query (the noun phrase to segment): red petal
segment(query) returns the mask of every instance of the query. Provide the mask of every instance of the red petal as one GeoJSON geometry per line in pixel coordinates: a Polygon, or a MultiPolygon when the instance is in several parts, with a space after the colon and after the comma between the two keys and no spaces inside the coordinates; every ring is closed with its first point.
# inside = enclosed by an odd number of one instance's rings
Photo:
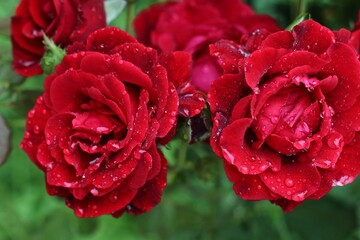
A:
{"type": "Polygon", "coordinates": [[[96,0],[81,0],[77,9],[77,15],[81,15],[81,17],[78,17],[77,20],[76,30],[71,34],[70,39],[73,42],[78,41],[85,42],[89,35],[95,30],[106,26],[106,17],[104,7],[104,2],[96,0]]]}
{"type": "Polygon", "coordinates": [[[356,103],[358,98],[360,94],[360,73],[360,62],[357,58],[356,54],[349,46],[342,43],[336,43],[327,51],[328,55],[331,59],[331,62],[325,66],[322,72],[327,76],[332,76],[336,75],[338,79],[338,83],[335,89],[330,93],[326,95],[326,100],[328,104],[334,108],[335,112],[343,112],[347,110],[356,103]]]}
{"type": "Polygon", "coordinates": [[[267,36],[265,40],[262,41],[260,49],[261,48],[265,48],[267,47],[279,49],[283,48],[284,49],[292,49],[294,40],[292,35],[291,32],[287,31],[278,31],[280,32],[276,32],[267,36]]]}
{"type": "Polygon", "coordinates": [[[156,177],[149,181],[147,181],[145,185],[139,190],[137,194],[131,202],[130,206],[127,211],[130,213],[137,215],[146,212],[150,210],[160,202],[162,194],[162,192],[166,185],[166,178],[167,164],[166,160],[161,152],[159,152],[161,159],[161,171],[156,177]]]}
{"type": "MultiPolygon", "coordinates": [[[[273,66],[269,73],[273,74],[276,73],[288,72],[292,70],[292,72],[294,68],[305,66],[311,66],[311,68],[312,72],[308,72],[308,67],[307,69],[306,67],[307,72],[305,72],[297,71],[297,74],[312,74],[316,73],[324,67],[324,66],[329,62],[324,60],[314,53],[305,51],[298,50],[298,51],[291,52],[283,55],[273,66]]],[[[291,74],[294,75],[294,73],[291,74]]],[[[291,77],[293,76],[288,76],[291,77]]]]}
{"type": "Polygon", "coordinates": [[[124,43],[120,45],[119,45],[112,50],[111,49],[110,54],[120,54],[121,58],[126,61],[130,62],[138,67],[144,72],[149,71],[157,62],[158,60],[157,51],[149,47],[146,47],[142,44],[135,42],[131,42],[129,43],[124,43]]]}
{"type": "Polygon", "coordinates": [[[191,66],[192,64],[192,60],[191,55],[185,52],[164,52],[160,55],[159,62],[160,64],[166,68],[168,76],[169,81],[173,82],[174,85],[176,89],[178,89],[183,86],[188,82],[189,82],[191,66]]]}
{"type": "Polygon", "coordinates": [[[170,3],[166,3],[156,4],[142,11],[138,14],[134,20],[133,24],[137,39],[141,42],[146,45],[150,45],[151,43],[151,33],[155,28],[159,18],[160,14],[171,6],[175,4],[176,3],[171,2],[170,3]]]}
{"type": "Polygon", "coordinates": [[[205,106],[206,102],[205,97],[203,94],[199,93],[193,93],[191,94],[180,95],[179,98],[179,114],[185,117],[192,117],[198,114],[202,111],[205,106]]]}
{"type": "Polygon", "coordinates": [[[226,113],[224,114],[229,114],[239,99],[242,95],[244,86],[244,79],[242,74],[227,74],[222,76],[218,79],[214,81],[209,91],[208,96],[208,100],[210,107],[212,113],[221,112],[226,113]]]}
{"type": "Polygon", "coordinates": [[[300,202],[308,197],[318,190],[321,181],[321,177],[316,167],[312,166],[311,163],[305,162],[296,162],[292,163],[283,164],[280,171],[276,172],[269,170],[263,172],[260,176],[262,180],[269,189],[274,192],[289,200],[300,202]]]}
{"type": "Polygon", "coordinates": [[[114,27],[105,27],[107,28],[100,29],[92,33],[87,40],[87,46],[86,46],[89,51],[95,51],[103,53],[108,53],[114,48],[121,44],[133,42],[137,42],[136,39],[124,31],[118,28],[114,27]]]}
{"type": "Polygon", "coordinates": [[[269,200],[276,199],[270,193],[267,187],[257,175],[245,175],[240,173],[235,166],[231,165],[224,160],[224,165],[226,173],[230,180],[234,183],[233,188],[234,192],[240,197],[246,200],[269,200]]]}
{"type": "Polygon", "coordinates": [[[135,196],[137,191],[133,191],[121,192],[121,185],[118,189],[120,190],[116,189],[106,195],[98,197],[95,197],[89,194],[83,199],[79,200],[72,198],[67,198],[67,205],[74,209],[75,216],[82,217],[95,217],[114,212],[119,210],[125,207],[135,196]]]}
{"type": "Polygon", "coordinates": [[[285,53],[283,50],[279,50],[271,48],[264,48],[266,49],[261,49],[254,52],[245,60],[245,64],[244,66],[246,83],[253,89],[254,89],[259,86],[257,85],[260,83],[261,79],[278,59],[285,53]]]}
{"type": "Polygon", "coordinates": [[[244,118],[244,119],[237,120],[232,123],[223,129],[220,140],[220,145],[224,158],[231,164],[237,167],[239,172],[246,174],[258,174],[263,172],[270,167],[274,169],[279,170],[281,163],[280,155],[279,155],[264,147],[258,150],[251,149],[245,141],[245,132],[250,126],[253,120],[244,118]]]}
{"type": "Polygon", "coordinates": [[[221,40],[213,44],[209,45],[210,54],[213,56],[217,57],[221,67],[223,68],[225,74],[226,73],[235,73],[239,72],[237,67],[239,59],[245,58],[250,54],[244,50],[242,46],[232,41],[228,40],[221,40]]]}
{"type": "Polygon", "coordinates": [[[312,20],[306,20],[299,24],[293,28],[292,32],[294,39],[294,49],[298,51],[299,50],[304,50],[312,52],[319,55],[327,51],[330,46],[335,42],[335,37],[332,31],[329,29],[312,20]]]}

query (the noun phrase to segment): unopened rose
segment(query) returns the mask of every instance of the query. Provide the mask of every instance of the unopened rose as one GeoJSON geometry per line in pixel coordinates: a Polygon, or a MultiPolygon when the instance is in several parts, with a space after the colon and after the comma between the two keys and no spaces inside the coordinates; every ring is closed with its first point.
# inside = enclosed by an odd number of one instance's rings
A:
{"type": "Polygon", "coordinates": [[[106,26],[106,19],[104,9],[104,1],[94,0],[22,0],[18,6],[14,15],[11,20],[11,33],[13,57],[13,67],[18,74],[26,76],[31,76],[42,73],[40,65],[40,61],[45,51],[43,43],[43,33],[54,40],[54,42],[64,48],[71,43],[78,41],[85,41],[89,34],[95,30],[106,26]]]}
{"type": "Polygon", "coordinates": [[[294,27],[292,31],[281,31],[268,35],[254,52],[247,52],[245,47],[229,41],[221,41],[210,47],[212,54],[220,58],[225,74],[213,82],[208,97],[213,119],[211,145],[216,154],[224,159],[225,170],[230,181],[234,183],[233,188],[236,194],[247,200],[269,200],[281,206],[285,211],[289,211],[307,199],[320,199],[334,186],[341,186],[352,182],[360,172],[360,63],[354,50],[347,42],[344,36],[350,36],[349,32],[343,29],[336,33],[314,21],[307,20],[294,27]]]}
{"type": "Polygon", "coordinates": [[[207,92],[212,81],[220,75],[222,71],[218,66],[214,58],[209,55],[208,49],[208,45],[222,39],[228,39],[236,41],[258,29],[266,29],[271,32],[281,29],[275,22],[275,20],[268,16],[255,14],[249,6],[238,0],[185,0],[178,2],[172,2],[157,4],[145,10],[138,15],[133,23],[138,40],[143,43],[162,51],[170,51],[179,50],[188,52],[192,55],[194,62],[191,83],[200,91],[207,92]]]}
{"type": "Polygon", "coordinates": [[[185,54],[169,54],[170,60],[166,60],[167,56],[162,56],[161,60],[168,63],[165,68],[159,61],[156,50],[142,45],[125,32],[113,27],[109,27],[97,31],[90,35],[86,45],[75,45],[69,49],[73,52],[65,56],[61,64],[57,66],[55,73],[46,78],[44,94],[38,98],[34,107],[28,115],[22,147],[31,159],[46,174],[46,184],[48,193],[66,198],[67,206],[74,209],[76,215],[80,217],[92,217],[107,214],[119,216],[125,211],[134,214],[140,214],[148,211],[160,202],[162,192],[166,184],[166,174],[167,164],[163,155],[157,148],[157,144],[170,139],[176,121],[179,102],[174,82],[180,82],[181,77],[171,63],[176,62],[186,76],[187,67],[180,64],[190,65],[184,59],[191,58],[185,54]]]}

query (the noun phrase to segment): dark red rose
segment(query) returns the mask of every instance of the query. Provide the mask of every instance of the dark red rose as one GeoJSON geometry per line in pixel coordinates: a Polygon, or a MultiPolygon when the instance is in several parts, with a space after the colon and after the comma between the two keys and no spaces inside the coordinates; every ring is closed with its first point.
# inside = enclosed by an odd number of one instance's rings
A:
{"type": "MultiPolygon", "coordinates": [[[[45,172],[48,194],[65,197],[68,206],[73,209],[78,217],[91,217],[108,214],[119,217],[124,211],[134,214],[138,214],[146,212],[159,203],[166,181],[167,163],[163,155],[157,148],[157,142],[167,140],[176,122],[179,101],[173,82],[180,78],[169,63],[166,69],[159,61],[156,50],[142,45],[125,32],[113,27],[96,30],[88,39],[84,51],[74,52],[65,56],[61,64],[56,67],[55,73],[46,78],[44,94],[38,98],[34,108],[29,112],[26,125],[26,131],[21,146],[35,164],[45,172]]],[[[179,64],[178,55],[174,54],[173,60],[179,64]]],[[[188,69],[179,65],[183,69],[188,69]]]]}
{"type": "Polygon", "coordinates": [[[171,51],[178,50],[185,51],[192,54],[194,62],[192,73],[192,84],[199,90],[207,92],[212,81],[220,75],[223,71],[218,66],[214,58],[209,55],[208,50],[208,45],[222,39],[227,39],[238,41],[242,37],[249,34],[258,29],[264,28],[271,32],[280,30],[274,19],[264,15],[256,15],[249,6],[238,0],[185,0],[178,2],[164,3],[155,5],[141,12],[134,21],[134,27],[138,40],[146,45],[152,46],[157,49],[163,51],[171,51]]]}
{"type": "Polygon", "coordinates": [[[213,121],[211,145],[215,153],[224,159],[225,170],[230,181],[234,183],[233,188],[236,194],[246,200],[269,200],[281,206],[285,211],[289,211],[306,199],[318,199],[325,195],[334,186],[341,186],[352,182],[360,172],[360,100],[360,65],[355,52],[346,42],[345,36],[349,36],[349,32],[344,29],[337,33],[309,19],[294,27],[292,31],[282,31],[268,35],[261,43],[258,49],[249,54],[243,52],[244,47],[228,41],[222,41],[212,46],[212,53],[220,57],[225,74],[213,82],[208,95],[213,121]]]}
{"type": "Polygon", "coordinates": [[[92,0],[22,0],[16,10],[15,14],[12,18],[11,23],[11,33],[13,49],[13,67],[18,74],[26,76],[31,76],[42,73],[40,65],[40,61],[44,53],[43,36],[42,30],[48,37],[53,39],[56,44],[64,47],[76,41],[85,41],[89,34],[95,30],[106,26],[106,19],[104,9],[104,1],[92,0]]]}

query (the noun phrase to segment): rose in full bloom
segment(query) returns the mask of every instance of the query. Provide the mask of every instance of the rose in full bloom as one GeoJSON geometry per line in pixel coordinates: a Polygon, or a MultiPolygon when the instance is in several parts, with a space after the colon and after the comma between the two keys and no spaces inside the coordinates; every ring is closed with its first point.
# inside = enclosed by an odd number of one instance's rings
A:
{"type": "Polygon", "coordinates": [[[108,214],[119,217],[124,211],[134,214],[138,214],[146,212],[159,203],[166,181],[167,161],[157,147],[158,142],[168,139],[176,122],[179,101],[173,82],[182,82],[181,78],[187,75],[190,57],[187,53],[171,54],[167,56],[161,56],[161,60],[167,63],[166,68],[161,64],[156,51],[139,43],[131,36],[115,27],[109,27],[96,31],[88,37],[86,46],[72,46],[71,51],[56,68],[55,73],[46,78],[44,94],[38,98],[34,107],[29,113],[26,124],[26,131],[21,145],[32,161],[45,173],[48,194],[65,197],[67,206],[74,209],[76,215],[80,217],[91,217],[108,214]],[[184,72],[178,73],[173,66],[174,62],[184,72]]]}
{"type": "Polygon", "coordinates": [[[19,74],[25,76],[31,76],[42,73],[40,65],[40,61],[45,51],[43,43],[43,33],[54,40],[55,44],[65,47],[70,44],[77,41],[85,41],[89,34],[95,30],[106,26],[106,20],[104,8],[104,1],[92,0],[22,0],[18,6],[14,15],[11,20],[11,33],[13,57],[13,68],[19,74]]]}
{"type": "Polygon", "coordinates": [[[191,53],[194,61],[191,83],[199,90],[207,92],[212,81],[218,77],[223,72],[216,63],[215,59],[209,55],[208,49],[208,45],[222,39],[228,39],[236,41],[258,29],[266,29],[271,32],[280,30],[274,19],[268,16],[255,14],[250,7],[239,0],[185,0],[178,2],[172,2],[157,4],[141,12],[134,21],[134,27],[138,40],[146,45],[151,46],[162,51],[170,51],[179,50],[191,53]]]}
{"type": "Polygon", "coordinates": [[[230,181],[234,183],[233,188],[236,194],[245,200],[268,200],[281,206],[285,211],[289,211],[307,199],[320,199],[334,186],[341,186],[352,182],[360,172],[360,63],[353,48],[343,41],[340,36],[351,35],[346,29],[341,30],[342,34],[335,33],[313,20],[307,20],[294,27],[292,31],[281,31],[268,35],[256,50],[251,53],[244,52],[244,47],[229,41],[221,41],[211,46],[211,53],[218,56],[226,73],[213,82],[208,95],[213,121],[211,145],[215,153],[223,159],[226,173],[230,181]]]}

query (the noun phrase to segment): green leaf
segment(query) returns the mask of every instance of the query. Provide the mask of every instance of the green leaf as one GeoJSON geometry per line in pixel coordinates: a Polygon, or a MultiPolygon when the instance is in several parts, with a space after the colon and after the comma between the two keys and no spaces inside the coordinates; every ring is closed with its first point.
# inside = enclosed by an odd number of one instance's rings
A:
{"type": "Polygon", "coordinates": [[[126,5],[126,1],[124,0],[108,0],[106,1],[105,2],[105,6],[106,20],[107,24],[108,24],[118,17],[124,9],[126,5]]]}
{"type": "Polygon", "coordinates": [[[322,199],[317,201],[305,201],[302,206],[299,206],[291,212],[286,215],[288,226],[291,231],[296,233],[299,237],[299,239],[315,240],[324,239],[330,240],[347,239],[356,229],[356,222],[357,218],[356,213],[356,207],[346,205],[341,202],[335,201],[327,196],[322,199]]]}

